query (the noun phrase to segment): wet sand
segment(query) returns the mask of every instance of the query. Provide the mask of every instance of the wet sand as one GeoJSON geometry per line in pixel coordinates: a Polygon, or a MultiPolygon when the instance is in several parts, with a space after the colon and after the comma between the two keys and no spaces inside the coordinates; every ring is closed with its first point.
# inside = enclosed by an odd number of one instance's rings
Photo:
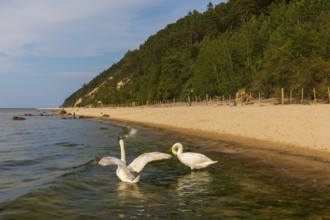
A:
{"type": "Polygon", "coordinates": [[[209,148],[195,149],[199,151],[217,151],[225,153],[239,154],[243,156],[260,159],[272,166],[280,172],[321,185],[330,184],[330,105],[310,105],[260,106],[255,105],[251,106],[238,106],[234,107],[224,106],[191,106],[163,107],[97,108],[66,108],[66,112],[81,116],[95,117],[120,122],[136,123],[182,133],[187,135],[213,139],[228,143],[224,146],[213,146],[209,148]],[[106,115],[111,117],[101,117],[106,115]]]}

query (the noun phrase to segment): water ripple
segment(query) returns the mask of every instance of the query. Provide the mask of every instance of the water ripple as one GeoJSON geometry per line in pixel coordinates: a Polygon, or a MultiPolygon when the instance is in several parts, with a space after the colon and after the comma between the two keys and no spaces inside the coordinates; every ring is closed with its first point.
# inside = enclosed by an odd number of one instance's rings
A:
{"type": "MultiPolygon", "coordinates": [[[[220,163],[201,171],[192,172],[175,158],[169,160],[153,162],[147,165],[141,173],[141,181],[137,184],[129,184],[121,182],[116,175],[116,166],[101,167],[96,163],[104,156],[121,156],[117,137],[126,135],[125,145],[128,161],[145,152],[157,151],[170,153],[170,148],[174,142],[181,142],[193,151],[200,151],[206,146],[215,146],[226,149],[230,144],[217,141],[205,140],[146,127],[135,128],[93,120],[63,120],[57,117],[32,117],[23,123],[12,123],[10,115],[23,115],[24,109],[16,112],[9,111],[0,115],[0,188],[0,219],[127,219],[131,218],[144,219],[274,219],[310,219],[326,219],[330,214],[329,201],[329,188],[318,189],[313,185],[284,176],[260,161],[240,157],[238,154],[206,152],[208,156],[220,163]]],[[[30,114],[38,115],[37,111],[29,110],[30,114]]]]}

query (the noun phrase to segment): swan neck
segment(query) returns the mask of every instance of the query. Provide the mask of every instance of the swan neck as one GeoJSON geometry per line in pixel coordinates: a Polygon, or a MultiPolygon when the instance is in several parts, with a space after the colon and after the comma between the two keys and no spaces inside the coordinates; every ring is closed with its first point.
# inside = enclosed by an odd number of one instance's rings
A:
{"type": "Polygon", "coordinates": [[[181,155],[183,152],[183,148],[182,144],[178,143],[177,143],[173,145],[172,149],[172,153],[175,155],[181,155]]]}
{"type": "Polygon", "coordinates": [[[125,149],[124,145],[124,141],[121,139],[120,138],[119,145],[120,143],[121,155],[121,160],[126,163],[125,149]]]}

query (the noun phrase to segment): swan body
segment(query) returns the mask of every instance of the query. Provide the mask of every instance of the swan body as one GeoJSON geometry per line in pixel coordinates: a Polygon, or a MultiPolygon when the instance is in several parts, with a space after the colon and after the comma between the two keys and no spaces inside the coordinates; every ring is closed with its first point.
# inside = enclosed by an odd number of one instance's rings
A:
{"type": "Polygon", "coordinates": [[[158,152],[151,152],[142,154],[136,158],[127,166],[126,161],[125,153],[124,142],[121,138],[118,144],[120,144],[121,152],[121,159],[118,159],[114,157],[104,157],[99,161],[99,165],[105,166],[110,165],[117,165],[118,167],[116,171],[116,174],[121,181],[129,183],[135,183],[139,182],[140,178],[141,177],[137,173],[141,172],[146,164],[152,161],[158,160],[169,159],[171,158],[171,155],[169,154],[158,152]]]}
{"type": "Polygon", "coordinates": [[[177,143],[172,146],[172,153],[175,155],[177,155],[178,159],[185,165],[191,168],[191,170],[197,169],[201,169],[207,167],[212,164],[217,163],[217,161],[214,161],[202,154],[198,153],[189,152],[183,153],[183,147],[181,143],[177,143]]]}

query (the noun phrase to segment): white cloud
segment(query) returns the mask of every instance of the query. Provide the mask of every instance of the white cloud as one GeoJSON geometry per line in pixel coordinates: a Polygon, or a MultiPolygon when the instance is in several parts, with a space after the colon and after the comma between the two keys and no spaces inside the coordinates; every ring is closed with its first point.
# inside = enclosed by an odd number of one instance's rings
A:
{"type": "MultiPolygon", "coordinates": [[[[106,43],[109,50],[116,47],[116,40],[111,46],[111,39],[116,39],[113,37],[125,36],[129,30],[132,20],[133,11],[142,6],[150,4],[151,0],[116,1],[102,0],[28,0],[0,1],[0,50],[1,54],[5,54],[7,58],[15,59],[21,56],[48,56],[52,57],[88,56],[92,55],[98,51],[104,50],[106,43]]],[[[2,60],[4,56],[0,56],[2,60]]]]}
{"type": "Polygon", "coordinates": [[[185,4],[183,0],[179,1],[175,0],[132,0],[128,1],[106,0],[12,0],[10,1],[0,1],[0,62],[5,68],[0,69],[0,72],[7,72],[14,69],[18,70],[22,64],[20,58],[47,57],[53,58],[64,57],[88,57],[103,53],[116,52],[135,48],[145,41],[147,36],[155,33],[156,26],[158,29],[163,28],[162,23],[174,22],[178,16],[185,16],[182,13],[182,6],[188,8],[198,4],[200,0],[192,0],[185,4]],[[158,7],[159,8],[164,5],[172,11],[152,15],[151,18],[142,13],[150,11],[158,7]]]}

